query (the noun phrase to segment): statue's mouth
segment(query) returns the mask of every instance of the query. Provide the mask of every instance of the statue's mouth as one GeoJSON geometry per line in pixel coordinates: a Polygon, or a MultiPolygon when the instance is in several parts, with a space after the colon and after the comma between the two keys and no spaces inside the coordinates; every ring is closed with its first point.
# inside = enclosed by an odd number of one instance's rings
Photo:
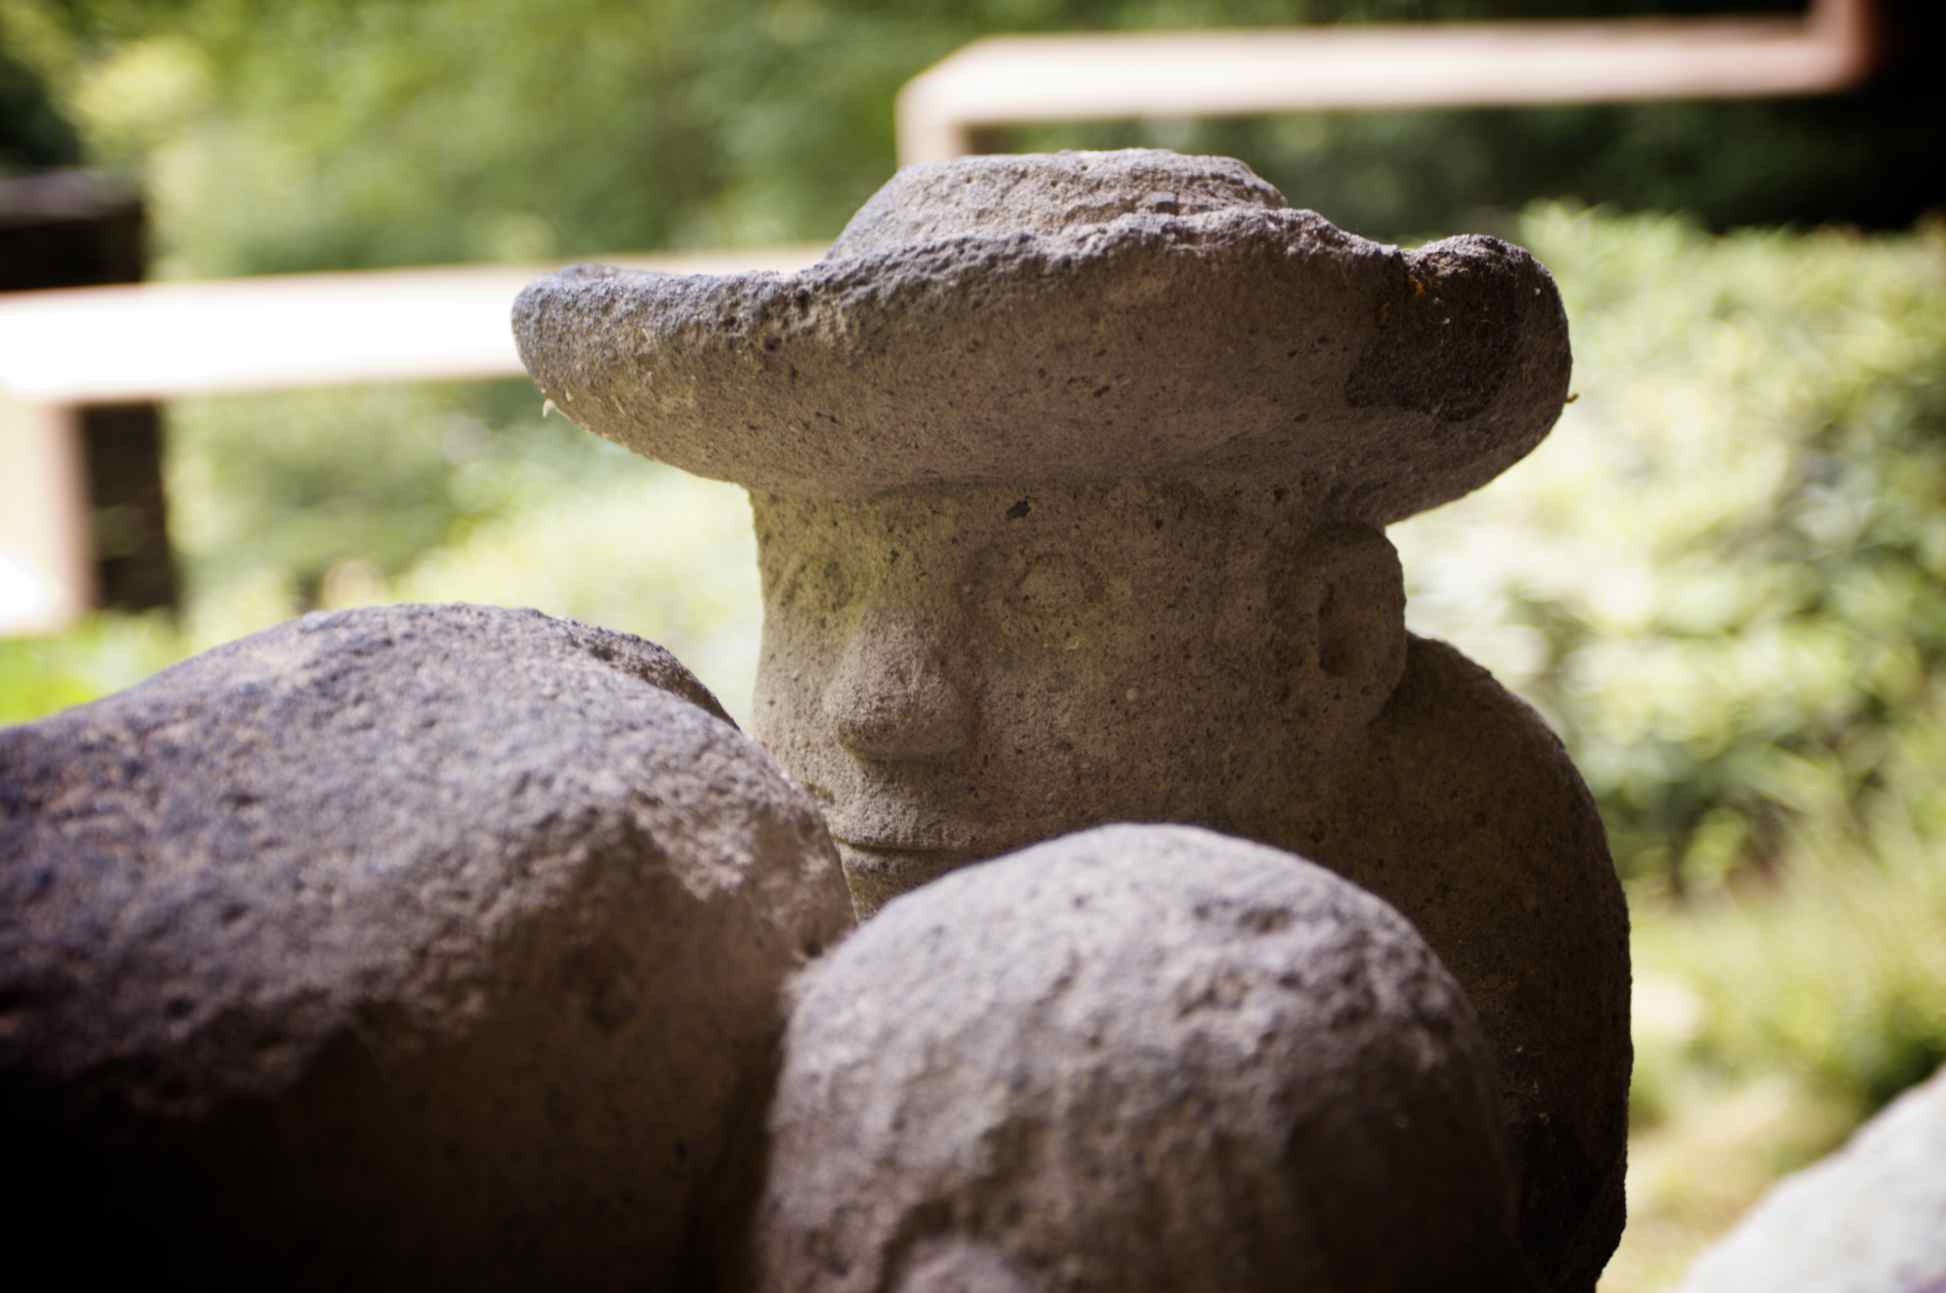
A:
{"type": "Polygon", "coordinates": [[[994,819],[982,821],[960,812],[926,812],[906,797],[866,793],[825,809],[825,819],[832,838],[842,848],[878,858],[900,855],[929,864],[960,864],[989,859],[1067,832],[1066,824],[1058,821],[1007,819],[996,813],[994,819]]]}
{"type": "Polygon", "coordinates": [[[838,853],[859,919],[867,918],[890,900],[981,859],[984,855],[957,850],[899,844],[880,836],[873,844],[857,844],[841,838],[837,842],[838,853]]]}
{"type": "Polygon", "coordinates": [[[825,809],[825,819],[833,840],[845,846],[875,853],[917,853],[989,856],[1000,849],[986,847],[995,842],[991,829],[956,816],[923,811],[909,800],[887,796],[862,796],[843,805],[825,809]]]}
{"type": "Polygon", "coordinates": [[[1023,829],[1018,823],[1003,834],[986,825],[969,823],[959,818],[945,818],[916,813],[882,814],[874,821],[871,814],[827,812],[826,821],[832,840],[842,848],[874,856],[902,855],[932,862],[957,864],[992,858],[1065,832],[1056,825],[1046,829],[1036,829],[1049,824],[1033,823],[1023,829]]]}

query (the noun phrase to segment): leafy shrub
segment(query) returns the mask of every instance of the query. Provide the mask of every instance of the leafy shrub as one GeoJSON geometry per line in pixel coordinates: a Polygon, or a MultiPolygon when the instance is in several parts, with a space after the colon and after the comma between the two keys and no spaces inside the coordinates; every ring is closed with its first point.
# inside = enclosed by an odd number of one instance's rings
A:
{"type": "Polygon", "coordinates": [[[1800,846],[1788,884],[1671,905],[1661,901],[1637,902],[1634,913],[1635,1069],[1630,1101],[1629,1228],[1600,1285],[1606,1293],[1646,1293],[1675,1286],[1688,1265],[1777,1179],[1834,1149],[1860,1121],[1946,1060],[1946,946],[1946,870],[1937,863],[1937,841],[1886,833],[1872,865],[1861,865],[1852,849],[1800,846]]]}
{"type": "Polygon", "coordinates": [[[0,178],[14,172],[73,165],[80,158],[80,141],[73,128],[50,99],[39,75],[4,48],[0,48],[0,178]]]}
{"type": "Polygon", "coordinates": [[[1946,224],[1883,240],[1832,231],[1800,236],[1749,232],[1715,240],[1679,217],[1616,217],[1545,205],[1522,220],[1521,236],[1557,273],[1577,338],[1576,399],[1542,449],[1486,490],[1398,529],[1419,622],[1486,662],[1555,721],[1596,793],[1624,874],[1660,876],[1670,886],[1719,884],[1741,867],[1774,865],[1804,824],[1842,824],[1868,846],[1884,828],[1913,826],[1933,838],[1946,823],[1936,734],[1946,703],[1946,377],[1946,224]]]}
{"type": "Polygon", "coordinates": [[[186,656],[190,648],[176,628],[160,612],[137,616],[101,612],[61,635],[41,638],[0,637],[0,724],[27,721],[126,688],[186,656]]]}

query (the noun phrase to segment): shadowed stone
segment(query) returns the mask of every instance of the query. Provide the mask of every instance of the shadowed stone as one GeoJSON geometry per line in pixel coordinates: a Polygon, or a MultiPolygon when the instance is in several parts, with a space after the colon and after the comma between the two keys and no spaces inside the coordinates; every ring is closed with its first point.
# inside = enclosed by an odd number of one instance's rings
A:
{"type": "Polygon", "coordinates": [[[1728,1235],[1695,1262],[1678,1293],[1766,1293],[1787,1288],[1797,1293],[1941,1293],[1946,1290],[1946,1072],[1945,1068],[1927,1082],[1903,1095],[1854,1135],[1840,1151],[1777,1184],[1728,1235]]]}
{"type": "Polygon", "coordinates": [[[1135,152],[962,160],[903,171],[862,210],[822,264],[800,274],[681,278],[580,271],[531,285],[514,310],[523,358],[559,408],[639,452],[749,486],[762,564],[766,618],[752,729],[825,808],[860,915],[957,867],[1099,822],[1175,820],[1297,851],[1370,890],[1412,920],[1470,996],[1493,1051],[1519,1188],[1520,1234],[1547,1289],[1588,1293],[1621,1233],[1629,1063],[1627,916],[1597,812],[1565,752],[1537,715],[1451,648],[1406,633],[1402,572],[1382,525],[1475,487],[1531,449],[1560,412],[1569,370],[1566,324],[1551,280],[1525,252],[1490,239],[1451,239],[1408,254],[1336,231],[1230,160],[1135,152]]]}
{"type": "Polygon", "coordinates": [[[692,1259],[708,1244],[738,1122],[760,1110],[770,1076],[782,979],[849,926],[844,886],[818,813],[674,658],[653,643],[524,612],[449,605],[317,614],[201,655],[129,691],[0,736],[0,1085],[11,1174],[34,1193],[21,1228],[72,1272],[194,1288],[700,1287],[692,1259]]]}
{"type": "Polygon", "coordinates": [[[1149,1290],[1519,1290],[1530,1287],[1511,1237],[1512,1205],[1485,1047],[1463,993],[1401,916],[1340,878],[1287,854],[1188,827],[1101,827],[961,871],[895,901],[799,981],[771,1123],[768,1171],[752,1247],[760,1293],[1149,1290]]]}

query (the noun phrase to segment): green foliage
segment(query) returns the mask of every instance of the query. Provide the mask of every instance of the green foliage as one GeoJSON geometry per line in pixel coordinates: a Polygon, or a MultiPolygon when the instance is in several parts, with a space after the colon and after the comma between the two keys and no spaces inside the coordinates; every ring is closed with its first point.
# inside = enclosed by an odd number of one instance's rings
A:
{"type": "Polygon", "coordinates": [[[129,687],[187,655],[189,649],[174,626],[161,614],[135,616],[99,613],[77,628],[59,636],[36,638],[0,637],[0,725],[30,720],[129,687]]]}
{"type": "Polygon", "coordinates": [[[561,420],[542,421],[539,398],[525,381],[494,386],[390,386],[183,401],[171,407],[167,483],[172,502],[172,536],[188,582],[192,608],[218,606],[217,622],[254,620],[253,605],[287,615],[325,603],[332,571],[364,570],[383,580],[400,574],[430,553],[464,540],[474,527],[540,497],[556,503],[633,458],[561,420]]]}
{"type": "Polygon", "coordinates": [[[1869,849],[1884,830],[1946,828],[1938,730],[1946,705],[1946,426],[1946,225],[1898,238],[1747,233],[1714,240],[1677,217],[1614,218],[1554,205],[1529,213],[1519,232],[1558,276],[1577,335],[1577,397],[1544,447],[1488,490],[1398,529],[1420,624],[1456,641],[1543,708],[1560,729],[1599,798],[1623,874],[1680,888],[1724,884],[1743,868],[1777,863],[1806,824],[1841,824],[1869,849]]]}
{"type": "Polygon", "coordinates": [[[1776,1180],[1835,1148],[1858,1122],[1946,1061],[1946,939],[1946,869],[1938,865],[1936,840],[1889,832],[1880,838],[1876,865],[1862,866],[1846,847],[1801,846],[1783,883],[1673,906],[1661,901],[1637,901],[1633,914],[1635,1067],[1630,1099],[1629,1229],[1601,1284],[1604,1293],[1646,1293],[1675,1286],[1687,1266],[1776,1180]]]}
{"type": "MultiPolygon", "coordinates": [[[[686,661],[735,714],[746,714],[754,674],[759,616],[754,540],[742,491],[654,466],[558,418],[544,419],[532,388],[521,382],[483,391],[457,387],[391,387],[184,402],[172,410],[168,477],[175,544],[189,594],[182,634],[172,641],[175,656],[244,634],[310,609],[389,601],[471,601],[532,607],[649,636],[686,661]]],[[[71,688],[14,696],[13,717],[89,697],[71,688]]],[[[96,673],[116,686],[136,680],[96,673]]]]}
{"type": "Polygon", "coordinates": [[[1647,970],[1637,1012],[1662,1016],[1637,1020],[1638,1090],[1631,1095],[1638,1126],[1653,1125],[1673,1102],[1669,1089],[1701,1075],[1718,1082],[1749,1081],[1774,1072],[1789,1072],[1828,1098],[1846,1103],[1849,1120],[1868,1115],[1946,1061],[1946,943],[1937,934],[1946,918],[1946,873],[1929,842],[1908,836],[1884,849],[1875,868],[1861,868],[1845,853],[1804,846],[1795,855],[1789,884],[1693,904],[1675,922],[1655,903],[1639,910],[1636,960],[1647,970]]]}
{"type": "Polygon", "coordinates": [[[42,74],[9,47],[6,9],[0,6],[0,178],[9,174],[74,165],[82,156],[79,135],[51,97],[42,74]]]}
{"type": "MultiPolygon", "coordinates": [[[[1269,26],[1302,22],[1585,17],[1802,8],[1788,0],[1008,0],[900,4],[885,0],[551,0],[342,0],[264,5],[241,0],[0,0],[0,11],[35,33],[30,52],[100,156],[145,168],[156,207],[162,272],[198,276],[430,262],[567,258],[631,248],[709,247],[829,237],[893,168],[893,97],[901,83],[961,45],[990,32],[1269,26]]],[[[1374,237],[1461,227],[1496,227],[1537,194],[1697,212],[1711,225],[1825,219],[1899,223],[1945,195],[1932,127],[1946,101],[1933,85],[1902,82],[1869,95],[1792,103],[1686,103],[1507,111],[1308,114],[1246,120],[1076,124],[1014,133],[1008,146],[1071,147],[1149,143],[1242,156],[1304,204],[1374,237]]]]}
{"type": "Polygon", "coordinates": [[[889,170],[892,93],[907,76],[973,34],[965,25],[926,21],[890,5],[835,12],[817,4],[750,5],[626,0],[429,0],[411,5],[378,0],[262,6],[208,0],[161,12],[135,35],[103,40],[84,33],[67,93],[105,154],[146,162],[157,204],[165,272],[201,275],[429,262],[567,257],[623,248],[705,246],[830,234],[889,170]]]}
{"type": "Polygon", "coordinates": [[[755,539],[743,490],[641,462],[615,450],[621,458],[603,478],[574,485],[570,503],[561,492],[535,493],[519,473],[506,473],[515,500],[495,518],[474,527],[450,546],[429,554],[373,594],[418,601],[458,600],[524,605],[633,632],[664,645],[689,666],[740,722],[749,717],[762,622],[755,539]]]}

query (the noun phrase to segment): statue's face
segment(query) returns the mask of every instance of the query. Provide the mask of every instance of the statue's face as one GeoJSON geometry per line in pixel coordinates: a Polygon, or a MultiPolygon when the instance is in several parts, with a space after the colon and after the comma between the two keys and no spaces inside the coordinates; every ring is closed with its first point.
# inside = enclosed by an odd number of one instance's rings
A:
{"type": "Polygon", "coordinates": [[[1245,833],[1264,808],[1317,792],[1321,761],[1382,703],[1398,668],[1367,656],[1366,640],[1396,639],[1402,615],[1395,558],[1379,535],[1317,547],[1267,486],[1262,501],[1210,496],[1192,488],[1119,485],[1030,490],[957,490],[840,504],[754,496],[767,611],[753,727],[791,773],[820,799],[864,909],[957,865],[1109,820],[1194,822],[1245,833]]]}

